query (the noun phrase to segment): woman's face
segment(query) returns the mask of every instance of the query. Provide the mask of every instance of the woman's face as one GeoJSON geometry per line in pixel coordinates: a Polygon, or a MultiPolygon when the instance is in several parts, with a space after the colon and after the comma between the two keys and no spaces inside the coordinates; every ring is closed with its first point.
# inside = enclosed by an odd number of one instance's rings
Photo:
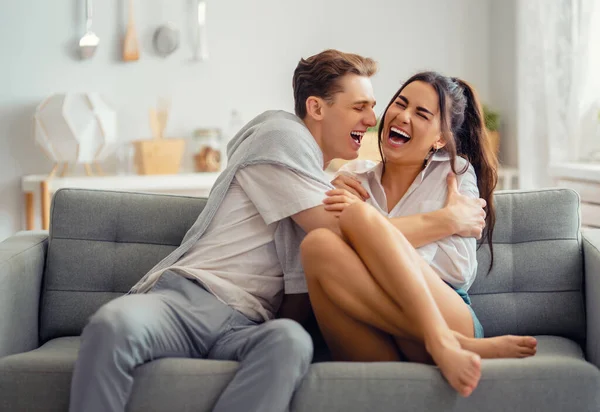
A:
{"type": "Polygon", "coordinates": [[[382,151],[387,162],[409,165],[422,165],[424,160],[433,146],[440,148],[444,145],[441,135],[441,121],[438,94],[430,84],[420,81],[414,81],[406,86],[385,113],[385,118],[382,133],[382,151]]]}

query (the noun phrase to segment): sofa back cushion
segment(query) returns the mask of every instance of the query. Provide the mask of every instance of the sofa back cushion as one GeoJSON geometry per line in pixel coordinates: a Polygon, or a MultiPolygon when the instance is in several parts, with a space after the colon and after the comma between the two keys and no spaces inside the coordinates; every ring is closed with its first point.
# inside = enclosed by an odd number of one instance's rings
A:
{"type": "MultiPolygon", "coordinates": [[[[177,247],[205,205],[205,199],[179,196],[70,189],[62,189],[53,198],[49,244],[42,296],[40,333],[42,342],[59,336],[78,335],[91,315],[103,304],[125,293],[160,260],[177,247]]],[[[579,234],[579,199],[576,193],[567,189],[525,192],[501,192],[496,194],[497,220],[494,236],[494,265],[491,272],[487,273],[490,260],[489,249],[485,243],[478,251],[479,268],[476,280],[469,292],[475,309],[488,336],[507,333],[518,334],[547,334],[564,336],[580,341],[584,338],[585,330],[582,284],[582,255],[579,234]]]]}
{"type": "Polygon", "coordinates": [[[40,319],[40,337],[43,342],[56,337],[80,334],[88,319],[101,305],[125,293],[150,269],[179,245],[188,229],[194,222],[205,205],[205,200],[200,198],[150,194],[69,189],[56,191],[52,202],[49,244],[43,286],[40,319]]]}
{"type": "Polygon", "coordinates": [[[560,335],[581,342],[585,336],[585,316],[583,290],[582,250],[579,229],[580,225],[579,198],[576,192],[568,189],[545,189],[533,191],[499,192],[495,195],[497,218],[493,237],[494,265],[489,274],[490,252],[486,242],[478,251],[478,275],[470,291],[474,309],[483,324],[486,336],[490,336],[509,333],[513,334],[560,335]]]}

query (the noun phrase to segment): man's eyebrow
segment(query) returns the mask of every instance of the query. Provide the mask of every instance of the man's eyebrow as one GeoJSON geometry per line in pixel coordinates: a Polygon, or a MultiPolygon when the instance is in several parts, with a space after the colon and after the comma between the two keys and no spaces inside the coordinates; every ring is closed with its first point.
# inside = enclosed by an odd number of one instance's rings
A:
{"type": "Polygon", "coordinates": [[[354,102],[353,105],[360,104],[370,104],[373,108],[376,104],[376,101],[372,100],[359,100],[354,102]]]}
{"type": "MultiPolygon", "coordinates": [[[[432,112],[425,108],[420,106],[417,106],[417,111],[420,111],[425,112],[433,116],[435,115],[432,112]]],[[[404,96],[399,96],[397,97],[406,103],[408,106],[409,100],[404,96]]]]}

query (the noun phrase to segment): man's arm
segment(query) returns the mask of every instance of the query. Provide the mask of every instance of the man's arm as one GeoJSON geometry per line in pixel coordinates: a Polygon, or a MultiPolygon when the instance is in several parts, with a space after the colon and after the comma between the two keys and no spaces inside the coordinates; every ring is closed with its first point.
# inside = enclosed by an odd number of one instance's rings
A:
{"type": "Polygon", "coordinates": [[[472,171],[471,181],[464,193],[459,192],[456,177],[453,173],[449,174],[447,179],[448,189],[448,195],[444,208],[428,213],[403,217],[391,218],[390,221],[399,229],[415,248],[438,241],[453,235],[457,235],[466,238],[472,237],[477,239],[481,238],[485,224],[485,213],[483,209],[486,205],[485,200],[478,198],[476,179],[472,171]]]}
{"type": "Polygon", "coordinates": [[[339,225],[339,220],[338,216],[339,214],[326,210],[324,205],[320,205],[300,212],[291,216],[294,221],[307,233],[318,228],[326,228],[341,236],[341,231],[339,225]]]}
{"type": "Polygon", "coordinates": [[[438,210],[426,213],[401,217],[390,218],[390,222],[404,235],[414,248],[418,248],[450,236],[456,233],[456,223],[452,219],[452,214],[447,207],[438,210]]]}
{"type": "MultiPolygon", "coordinates": [[[[390,218],[390,222],[406,237],[413,247],[417,248],[437,241],[449,236],[456,234],[458,223],[454,220],[456,212],[447,207],[427,213],[395,218],[390,218]]],[[[327,210],[322,206],[316,207],[303,211],[292,216],[293,220],[308,233],[312,230],[319,228],[326,228],[331,230],[337,234],[342,236],[339,226],[339,220],[336,213],[327,210]]]]}
{"type": "MultiPolygon", "coordinates": [[[[483,229],[485,214],[482,208],[486,205],[484,200],[465,196],[458,191],[456,178],[455,174],[450,174],[447,179],[448,187],[448,194],[445,207],[436,211],[408,216],[390,218],[390,222],[406,237],[413,247],[417,248],[440,240],[453,235],[480,238],[483,229]]],[[[359,181],[353,177],[340,174],[331,183],[338,189],[334,191],[334,195],[330,194],[326,201],[327,205],[325,209],[338,215],[347,206],[356,201],[364,201],[369,193],[364,189],[359,181]]],[[[306,224],[319,225],[319,220],[312,221],[310,217],[306,217],[306,224]]],[[[304,228],[302,221],[297,223],[304,228]]]]}

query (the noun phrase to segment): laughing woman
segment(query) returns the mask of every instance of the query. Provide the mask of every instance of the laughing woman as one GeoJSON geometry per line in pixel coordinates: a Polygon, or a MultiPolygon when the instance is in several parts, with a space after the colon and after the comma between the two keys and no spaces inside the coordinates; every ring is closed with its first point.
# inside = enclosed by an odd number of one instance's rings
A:
{"type": "Polygon", "coordinates": [[[410,240],[394,226],[394,221],[404,216],[430,212],[444,206],[448,192],[448,184],[458,184],[459,193],[476,198],[480,197],[487,201],[484,236],[490,247],[493,262],[492,236],[495,219],[493,192],[497,179],[497,160],[488,143],[484,128],[481,108],[473,89],[463,81],[427,71],[411,77],[394,96],[383,115],[379,132],[379,146],[383,161],[379,163],[355,161],[344,167],[334,182],[336,188],[326,200],[328,209],[339,214],[342,237],[324,228],[308,233],[302,245],[302,254],[311,303],[321,330],[335,360],[349,361],[389,361],[405,359],[417,362],[435,363],[451,386],[463,396],[469,396],[479,383],[481,357],[523,357],[535,354],[536,344],[535,338],[510,336],[483,339],[483,328],[471,307],[467,291],[474,280],[477,269],[475,238],[452,236],[427,245],[428,233],[420,241],[418,233],[411,233],[410,240]]]}

